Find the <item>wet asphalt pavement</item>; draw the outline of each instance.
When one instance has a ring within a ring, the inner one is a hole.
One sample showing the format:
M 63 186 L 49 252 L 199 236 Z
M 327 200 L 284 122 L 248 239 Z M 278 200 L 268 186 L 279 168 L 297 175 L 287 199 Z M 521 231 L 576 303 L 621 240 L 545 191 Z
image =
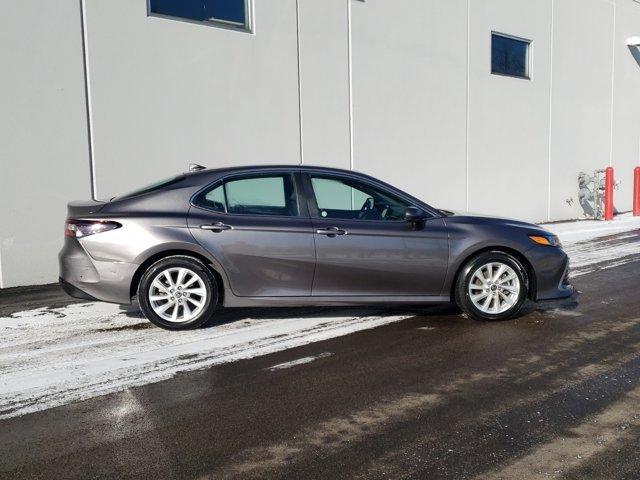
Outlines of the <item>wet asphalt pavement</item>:
M 248 360 L 178 375 L 170 380 L 6 420 L 0 421 L 0 478 L 148 478 L 213 479 L 222 478 L 363 479 L 402 478 L 433 479 L 497 478 L 640 479 L 640 296 L 638 292 L 640 260 L 578 276 L 573 282 L 581 293 L 566 302 L 529 307 L 526 316 L 506 322 L 482 323 L 462 317 L 454 308 L 422 308 L 422 314 L 397 323 Z

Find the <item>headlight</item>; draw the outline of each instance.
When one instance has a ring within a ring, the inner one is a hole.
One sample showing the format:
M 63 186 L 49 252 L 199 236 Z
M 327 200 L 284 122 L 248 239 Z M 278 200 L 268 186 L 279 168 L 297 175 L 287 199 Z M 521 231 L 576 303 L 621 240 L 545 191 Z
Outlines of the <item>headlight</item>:
M 529 238 L 535 243 L 539 245 L 558 247 L 562 246 L 560 241 L 558 237 L 554 235 L 529 235 Z

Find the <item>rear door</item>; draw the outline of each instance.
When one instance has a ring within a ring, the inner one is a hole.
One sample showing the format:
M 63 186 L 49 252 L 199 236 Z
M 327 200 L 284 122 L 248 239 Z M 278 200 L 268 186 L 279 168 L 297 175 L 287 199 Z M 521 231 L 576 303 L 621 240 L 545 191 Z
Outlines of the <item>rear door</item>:
M 409 199 L 362 178 L 345 174 L 304 172 L 303 179 L 309 201 L 309 208 L 313 223 L 317 260 L 312 296 L 406 296 L 415 295 L 440 296 L 448 264 L 448 236 L 445 222 L 440 218 L 430 215 L 421 226 L 415 227 L 404 220 L 404 210 L 413 204 Z
M 315 254 L 312 225 L 306 205 L 300 196 L 299 173 L 288 169 L 238 174 L 219 180 L 198 194 L 189 213 L 189 227 L 196 240 L 220 262 L 228 277 L 232 291 L 236 296 L 251 297 L 310 296 L 315 264 Z

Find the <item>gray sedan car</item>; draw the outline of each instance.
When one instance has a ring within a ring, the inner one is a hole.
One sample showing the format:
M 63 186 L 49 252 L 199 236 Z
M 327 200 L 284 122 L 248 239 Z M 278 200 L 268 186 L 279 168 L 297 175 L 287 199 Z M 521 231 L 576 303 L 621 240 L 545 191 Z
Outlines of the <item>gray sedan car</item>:
M 537 301 L 569 297 L 573 291 L 567 279 L 568 259 L 555 236 L 536 225 L 512 220 L 457 214 L 435 208 L 380 180 L 352 171 L 306 166 L 264 166 L 192 171 L 109 201 L 70 202 L 63 249 L 60 254 L 60 281 L 66 292 L 75 297 L 127 304 L 136 297 L 147 319 L 165 329 L 185 329 L 203 325 L 220 307 L 334 305 L 410 305 L 454 302 L 471 317 L 487 320 L 507 319 L 517 314 L 527 298 Z

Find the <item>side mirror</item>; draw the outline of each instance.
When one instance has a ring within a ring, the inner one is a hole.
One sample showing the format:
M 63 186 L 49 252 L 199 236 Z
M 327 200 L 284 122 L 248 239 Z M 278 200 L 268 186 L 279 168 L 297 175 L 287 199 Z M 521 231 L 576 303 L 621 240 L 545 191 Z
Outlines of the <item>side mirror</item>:
M 414 206 L 406 207 L 405 214 L 405 221 L 412 223 L 418 223 L 423 221 L 426 217 L 425 213 L 420 209 Z

